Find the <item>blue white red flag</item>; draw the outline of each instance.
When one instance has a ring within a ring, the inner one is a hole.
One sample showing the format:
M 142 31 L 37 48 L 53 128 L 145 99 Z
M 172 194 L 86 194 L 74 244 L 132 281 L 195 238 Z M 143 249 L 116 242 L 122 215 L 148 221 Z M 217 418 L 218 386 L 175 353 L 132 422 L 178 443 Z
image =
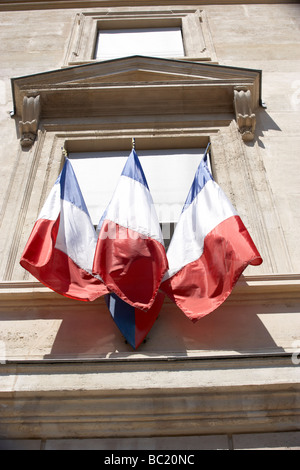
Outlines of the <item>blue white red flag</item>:
M 198 168 L 192 185 L 173 236 L 167 253 L 169 265 L 169 269 L 162 281 L 161 290 L 169 296 L 185 314 L 189 319 L 195 322 L 205 315 L 210 313 L 223 303 L 230 294 L 240 275 L 249 264 L 258 265 L 262 263 L 262 259 L 241 219 L 223 191 L 214 180 L 208 168 L 206 152 Z
M 115 323 L 129 344 L 136 350 L 144 340 L 155 322 L 163 304 L 165 296 L 162 292 L 158 292 L 154 302 L 150 309 L 146 312 L 139 309 L 123 301 L 116 294 L 107 294 L 105 298 L 108 308 Z
M 163 277 L 168 268 L 167 259 L 162 235 L 158 219 L 145 176 L 136 152 L 132 150 L 125 165 L 113 196 L 98 226 L 99 233 L 92 272 L 99 274 L 110 291 L 114 293 L 124 301 L 135 307 L 144 310 L 149 310 L 153 303 Z
M 107 293 L 108 290 L 101 279 L 92 273 L 93 259 L 97 241 L 97 236 L 91 220 L 70 161 L 67 159 L 62 170 L 49 195 L 36 221 L 19 263 L 47 287 L 67 297 L 85 301 L 91 301 Z

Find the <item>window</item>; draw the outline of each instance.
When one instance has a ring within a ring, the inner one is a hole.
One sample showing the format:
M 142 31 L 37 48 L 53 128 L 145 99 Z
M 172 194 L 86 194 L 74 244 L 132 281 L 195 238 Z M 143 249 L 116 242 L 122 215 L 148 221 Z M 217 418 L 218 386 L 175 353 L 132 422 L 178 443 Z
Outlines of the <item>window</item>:
M 175 58 L 184 56 L 184 50 L 181 29 L 179 26 L 172 28 L 147 28 L 125 29 L 119 29 L 99 31 L 97 41 L 95 53 L 95 59 L 100 60 L 105 60 L 134 55 L 141 55 L 158 57 Z
M 162 228 L 164 237 L 167 245 L 174 230 L 174 225 L 178 220 L 198 166 L 204 154 L 205 148 L 192 148 L 182 149 L 142 150 L 137 152 L 142 165 Z M 125 151 L 110 151 L 106 152 L 78 152 L 70 153 L 69 157 L 71 161 L 84 197 L 94 225 L 97 225 L 103 213 L 111 198 L 129 153 Z
M 176 7 L 169 9 L 159 7 L 143 8 L 124 9 L 114 12 L 109 9 L 100 12 L 92 11 L 87 11 L 76 14 L 68 43 L 64 60 L 65 66 L 89 63 L 94 60 L 108 60 L 115 57 L 135 55 L 142 55 L 166 58 L 173 58 L 218 63 L 207 18 L 204 11 L 187 7 Z M 121 46 L 112 44 L 121 39 Z M 137 33 L 139 37 L 136 41 Z

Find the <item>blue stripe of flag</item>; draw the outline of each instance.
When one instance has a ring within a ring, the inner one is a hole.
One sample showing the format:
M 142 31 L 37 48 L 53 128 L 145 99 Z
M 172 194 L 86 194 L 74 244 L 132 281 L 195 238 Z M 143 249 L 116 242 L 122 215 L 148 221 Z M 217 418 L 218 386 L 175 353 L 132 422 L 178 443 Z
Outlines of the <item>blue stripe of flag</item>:
M 199 165 L 195 175 L 194 180 L 191 187 L 183 208 L 183 212 L 193 201 L 204 187 L 209 180 L 214 180 L 209 170 L 208 165 L 207 158 L 208 160 L 207 149 L 205 154 Z
M 135 308 L 130 305 L 122 300 L 115 294 L 112 293 L 105 295 L 105 300 L 112 317 L 119 329 L 122 333 L 128 342 L 135 350 Z
M 76 176 L 70 161 L 67 158 L 61 173 L 55 184 L 60 183 L 61 191 L 61 199 L 69 202 L 88 214 L 89 216 L 89 213 L 81 192 Z
M 142 184 L 149 190 L 145 175 L 138 157 L 136 151 L 132 150 L 129 156 L 122 172 L 122 175 L 129 177 L 137 181 Z

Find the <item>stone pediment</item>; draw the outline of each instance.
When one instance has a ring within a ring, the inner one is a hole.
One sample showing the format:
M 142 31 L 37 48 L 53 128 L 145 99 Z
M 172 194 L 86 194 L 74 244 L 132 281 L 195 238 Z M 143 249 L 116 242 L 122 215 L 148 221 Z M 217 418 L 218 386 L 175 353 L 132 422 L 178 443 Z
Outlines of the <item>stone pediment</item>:
M 88 77 L 72 81 L 73 85 L 99 85 L 125 84 L 144 83 L 158 83 L 171 81 L 176 82 L 201 80 L 205 80 L 207 77 L 188 75 L 177 73 L 171 73 L 167 71 L 152 70 L 146 68 L 141 68 L 123 71 L 119 70 L 107 75 L 100 75 Z
M 100 117 L 110 115 L 145 115 L 234 113 L 239 96 L 237 93 L 248 93 L 246 100 L 252 112 L 260 104 L 260 71 L 256 70 L 223 66 L 212 64 L 137 56 L 129 57 L 71 67 L 12 79 L 12 84 L 15 115 L 23 117 L 26 107 L 33 106 L 40 119 L 78 117 Z M 37 96 L 39 101 L 32 102 Z M 31 114 L 27 108 L 27 116 Z

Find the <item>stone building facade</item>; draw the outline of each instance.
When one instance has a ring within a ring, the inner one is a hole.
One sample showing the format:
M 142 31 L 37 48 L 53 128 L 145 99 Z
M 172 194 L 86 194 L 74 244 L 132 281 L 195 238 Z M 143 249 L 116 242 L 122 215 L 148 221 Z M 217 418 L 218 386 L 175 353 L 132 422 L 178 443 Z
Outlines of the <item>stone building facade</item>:
M 300 170 L 299 165 L 300 137 L 299 127 L 300 95 L 300 7 L 298 2 L 270 1 L 138 1 L 106 0 L 57 2 L 28 0 L 22 2 L 0 1 L 0 48 L 1 190 L 0 339 L 0 448 L 7 448 L 199 449 L 208 448 L 300 448 L 299 426 L 300 400 L 300 262 L 299 239 Z M 92 302 L 79 302 L 61 296 L 46 288 L 20 266 L 19 260 L 36 218 L 62 166 L 64 149 L 70 154 L 118 152 L 128 156 L 134 136 L 138 152 L 205 148 L 210 141 L 212 173 L 239 212 L 263 258 L 262 266 L 246 268 L 226 303 L 194 325 L 168 298 L 144 343 L 135 352 L 126 342 L 112 319 L 102 298 Z M 180 30 L 184 53 L 174 57 L 171 52 L 100 57 L 95 55 L 99 32 L 129 30 Z

